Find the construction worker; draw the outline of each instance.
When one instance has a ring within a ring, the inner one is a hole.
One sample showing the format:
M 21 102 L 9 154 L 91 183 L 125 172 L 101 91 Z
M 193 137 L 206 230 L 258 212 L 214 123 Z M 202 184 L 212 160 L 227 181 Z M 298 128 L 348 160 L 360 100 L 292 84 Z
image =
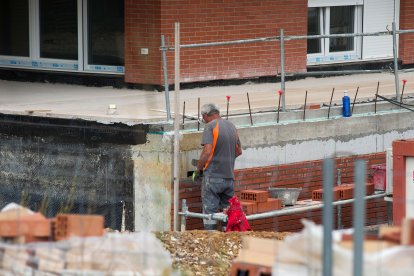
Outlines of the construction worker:
M 234 124 L 227 120 L 221 118 L 218 106 L 212 103 L 202 105 L 201 113 L 205 126 L 201 143 L 203 147 L 200 157 L 196 165 L 197 169 L 193 174 L 193 181 L 200 177 L 203 171 L 203 176 L 201 193 L 203 212 L 205 214 L 211 214 L 216 213 L 221 209 L 226 209 L 229 205 L 228 200 L 234 196 L 234 186 L 233 188 L 235 158 L 242 153 L 240 141 Z M 204 219 L 203 221 L 205 230 L 217 230 L 216 220 Z

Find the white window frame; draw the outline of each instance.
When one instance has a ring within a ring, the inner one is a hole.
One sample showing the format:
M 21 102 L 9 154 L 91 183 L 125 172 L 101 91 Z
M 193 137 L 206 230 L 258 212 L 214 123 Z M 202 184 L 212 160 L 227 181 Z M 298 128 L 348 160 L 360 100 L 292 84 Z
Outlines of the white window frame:
M 39 12 L 40 6 L 39 0 L 29 0 L 29 57 L 13 56 L 8 56 L 0 55 L 0 67 L 15 68 L 30 68 L 38 70 L 47 70 L 73 72 L 108 74 L 124 74 L 124 66 L 94 65 L 88 64 L 87 55 L 87 5 L 88 0 L 77 0 L 77 13 L 78 47 L 78 60 L 69 60 L 45 58 L 40 58 L 40 23 Z
M 330 35 L 330 8 L 337 6 L 354 6 L 354 33 L 358 33 L 362 32 L 363 12 L 363 2 L 359 0 L 355 1 L 343 0 L 336 1 L 334 2 L 326 0 L 315 0 L 313 1 L 309 0 L 308 7 L 318 8 L 320 13 L 320 34 Z M 354 37 L 354 51 L 332 52 L 329 51 L 329 38 L 325 38 L 321 39 L 321 52 L 317 53 L 307 54 L 307 64 L 311 65 L 333 63 L 356 60 L 360 60 L 362 55 L 362 37 Z

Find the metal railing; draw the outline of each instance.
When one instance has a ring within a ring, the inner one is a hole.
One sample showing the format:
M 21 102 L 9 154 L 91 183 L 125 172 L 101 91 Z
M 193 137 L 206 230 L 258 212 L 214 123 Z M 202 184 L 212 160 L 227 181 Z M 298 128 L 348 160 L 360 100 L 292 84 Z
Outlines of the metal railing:
M 204 47 L 225 46 L 266 42 L 280 42 L 280 63 L 281 70 L 280 75 L 281 79 L 282 101 L 282 109 L 284 112 L 286 108 L 285 91 L 285 76 L 292 76 L 323 75 L 343 74 L 374 73 L 387 71 L 386 69 L 378 70 L 355 70 L 333 71 L 303 72 L 286 74 L 284 65 L 285 51 L 284 42 L 292 40 L 328 39 L 333 38 L 363 37 L 368 36 L 393 36 L 393 53 L 394 67 L 392 71 L 395 76 L 395 88 L 397 100 L 399 100 L 399 88 L 398 71 L 414 71 L 414 69 L 408 70 L 398 70 L 398 58 L 397 35 L 414 33 L 414 30 L 397 30 L 394 21 L 392 25 L 392 30 L 378 32 L 356 33 L 341 34 L 319 35 L 297 35 L 285 36 L 283 28 L 280 31 L 280 35 L 276 36 L 248 39 L 247 39 L 213 42 L 185 44 L 181 45 L 170 46 L 166 45 L 164 35 L 161 36 L 161 47 L 164 72 L 164 83 L 166 98 L 167 121 L 171 119 L 170 104 L 167 95 L 169 91 L 168 86 L 167 61 L 166 54 L 167 51 L 173 51 L 177 46 L 181 49 L 200 48 Z

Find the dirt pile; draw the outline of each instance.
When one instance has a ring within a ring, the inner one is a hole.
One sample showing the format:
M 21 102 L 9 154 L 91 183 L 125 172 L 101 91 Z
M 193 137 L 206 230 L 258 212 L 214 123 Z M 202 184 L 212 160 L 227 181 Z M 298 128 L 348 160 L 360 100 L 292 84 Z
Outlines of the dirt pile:
M 237 256 L 241 247 L 242 236 L 251 236 L 265 238 L 282 240 L 290 233 L 264 232 L 227 232 L 192 230 L 194 231 L 176 232 L 159 232 L 155 234 L 161 241 L 166 249 L 170 252 L 173 259 L 173 268 L 183 272 L 186 275 L 229 275 L 232 260 Z

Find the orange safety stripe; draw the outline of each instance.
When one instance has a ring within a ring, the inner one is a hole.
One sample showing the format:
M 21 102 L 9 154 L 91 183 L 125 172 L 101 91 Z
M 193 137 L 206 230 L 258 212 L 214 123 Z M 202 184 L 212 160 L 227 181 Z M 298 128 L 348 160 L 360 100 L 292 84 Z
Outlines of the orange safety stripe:
M 208 166 L 213 156 L 217 142 L 217 141 L 219 134 L 219 122 L 217 121 L 215 128 L 213 130 L 213 144 L 212 149 L 210 153 L 209 157 L 206 163 L 203 168 L 203 170 L 207 169 Z

